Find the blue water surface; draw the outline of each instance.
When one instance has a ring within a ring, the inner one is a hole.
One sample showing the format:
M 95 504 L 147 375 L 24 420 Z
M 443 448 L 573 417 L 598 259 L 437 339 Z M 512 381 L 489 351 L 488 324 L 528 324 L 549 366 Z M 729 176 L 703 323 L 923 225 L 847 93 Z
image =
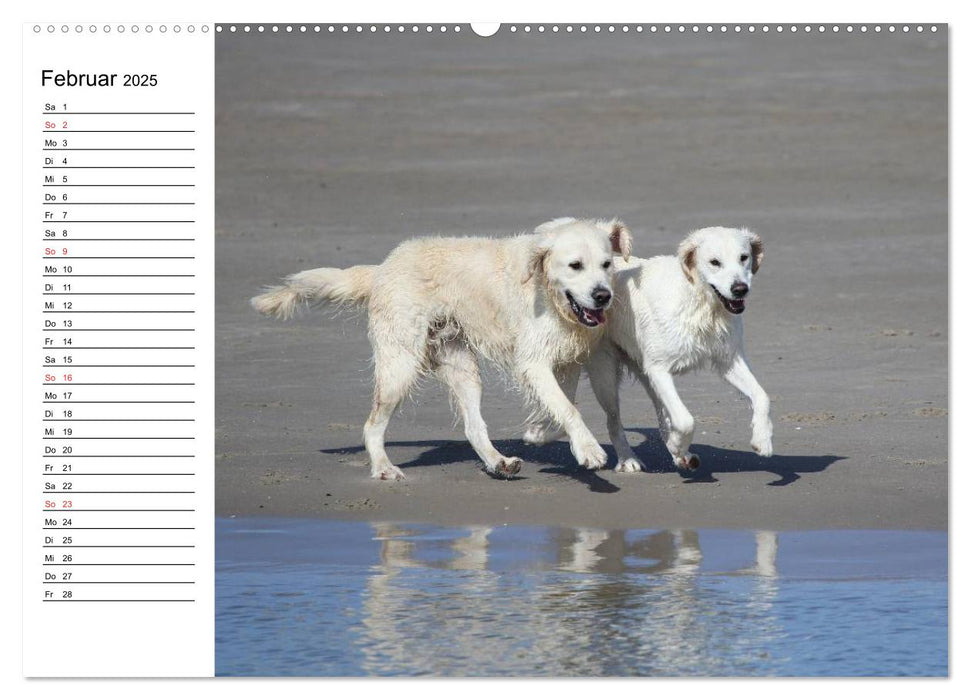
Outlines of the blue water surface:
M 767 532 L 704 530 L 601 530 L 589 528 L 489 527 L 446 528 L 433 526 L 269 518 L 236 518 L 216 520 L 216 667 L 218 675 L 319 676 L 939 676 L 947 675 L 947 535 L 942 532 L 851 531 Z

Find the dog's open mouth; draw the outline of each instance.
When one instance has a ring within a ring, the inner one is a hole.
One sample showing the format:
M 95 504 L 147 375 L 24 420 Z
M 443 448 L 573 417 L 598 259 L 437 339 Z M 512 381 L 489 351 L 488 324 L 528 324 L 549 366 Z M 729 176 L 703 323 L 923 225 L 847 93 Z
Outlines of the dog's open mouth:
M 588 327 L 596 327 L 605 323 L 605 316 L 604 309 L 589 309 L 579 304 L 567 290 L 565 295 L 570 305 L 571 309 L 580 323 Z
M 745 309 L 745 299 L 730 299 L 722 295 L 714 285 L 711 285 L 712 288 L 724 307 L 732 314 L 741 314 Z

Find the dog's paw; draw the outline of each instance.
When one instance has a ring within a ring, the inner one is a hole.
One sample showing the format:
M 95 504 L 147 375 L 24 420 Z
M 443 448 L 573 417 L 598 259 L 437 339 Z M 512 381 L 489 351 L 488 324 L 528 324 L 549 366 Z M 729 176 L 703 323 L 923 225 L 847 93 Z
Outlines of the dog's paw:
M 526 444 L 537 446 L 544 445 L 559 438 L 563 435 L 563 431 L 544 424 L 530 424 L 524 433 L 523 440 Z
M 599 469 L 605 466 L 607 462 L 607 455 L 604 449 L 595 441 L 575 445 L 571 445 L 571 450 L 580 465 L 588 469 L 593 470 Z
M 693 453 L 687 452 L 683 456 L 674 459 L 675 466 L 680 471 L 695 472 L 701 465 L 701 461 L 699 457 Z
M 404 480 L 405 478 L 404 473 L 397 467 L 391 464 L 387 464 L 379 468 L 372 469 L 371 476 L 372 478 L 381 480 L 390 481 Z
M 503 457 L 497 464 L 488 466 L 485 469 L 486 473 L 496 478 L 503 479 L 507 479 L 518 474 L 522 466 L 522 459 L 514 457 Z
M 773 449 L 771 437 L 761 437 L 753 435 L 751 446 L 755 453 L 767 458 L 773 456 Z
M 617 462 L 619 463 L 614 467 L 614 471 L 621 473 L 632 473 L 642 471 L 644 470 L 644 466 L 641 461 L 633 457 Z
M 772 438 L 773 430 L 773 426 L 770 420 L 766 419 L 764 420 L 753 420 L 752 425 L 752 431 L 751 446 L 754 452 L 764 457 L 771 457 L 773 453 Z

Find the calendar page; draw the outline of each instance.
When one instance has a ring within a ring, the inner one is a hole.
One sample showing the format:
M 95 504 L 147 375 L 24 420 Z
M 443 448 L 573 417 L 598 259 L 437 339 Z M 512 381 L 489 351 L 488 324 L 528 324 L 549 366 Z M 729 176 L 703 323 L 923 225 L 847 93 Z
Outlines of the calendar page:
M 709 22 L 125 22 L 32 20 L 22 28 L 22 293 L 23 675 L 27 677 L 397 677 L 506 678 L 949 677 L 949 59 L 951 28 L 946 22 L 713 23 Z
M 25 673 L 30 676 L 205 675 L 213 672 L 213 260 L 214 182 L 213 26 L 207 24 L 137 25 L 26 25 L 24 41 L 24 351 L 24 575 L 25 635 Z M 54 626 L 66 655 L 55 661 L 44 651 Z

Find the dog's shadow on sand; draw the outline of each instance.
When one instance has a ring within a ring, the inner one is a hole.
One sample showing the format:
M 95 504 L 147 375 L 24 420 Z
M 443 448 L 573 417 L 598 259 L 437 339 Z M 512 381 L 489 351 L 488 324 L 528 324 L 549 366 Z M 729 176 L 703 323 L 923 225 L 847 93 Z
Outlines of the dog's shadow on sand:
M 642 434 L 646 439 L 633 450 L 644 465 L 647 473 L 677 473 L 684 478 L 684 483 L 713 483 L 718 481 L 716 474 L 765 472 L 776 476 L 775 480 L 768 482 L 767 486 L 786 486 L 798 480 L 802 474 L 822 472 L 832 464 L 846 457 L 830 455 L 775 455 L 768 459 L 749 451 L 718 448 L 696 443 L 690 448 L 702 461 L 701 467 L 695 472 L 677 470 L 662 443 L 656 429 L 630 429 L 626 432 Z M 529 445 L 520 440 L 499 440 L 494 442 L 497 449 L 504 454 L 518 457 L 528 463 L 541 466 L 538 472 L 567 478 L 583 483 L 592 493 L 619 493 L 620 487 L 610 482 L 598 473 L 576 465 L 568 444 L 563 440 L 542 446 Z M 413 468 L 439 466 L 464 462 L 478 462 L 478 457 L 467 442 L 460 440 L 391 441 L 386 444 L 389 448 L 426 448 L 416 458 L 396 465 L 405 470 Z M 356 446 L 318 450 L 323 454 L 356 454 L 364 452 L 363 446 Z M 607 446 L 608 464 L 615 465 L 616 459 L 612 448 Z M 528 477 L 517 475 L 507 480 L 517 481 Z
M 540 472 L 567 477 L 585 484 L 593 493 L 617 493 L 620 488 L 593 471 L 577 466 L 567 443 L 557 442 L 542 446 L 529 445 L 520 440 L 496 440 L 493 444 L 503 455 L 520 457 L 526 463 L 542 466 Z M 479 459 L 469 443 L 461 440 L 387 441 L 386 448 L 426 448 L 417 458 L 395 464 L 403 470 L 468 462 L 479 463 Z M 357 454 L 365 451 L 362 445 L 343 448 L 324 449 L 318 450 L 323 454 Z M 516 481 L 528 478 L 520 474 L 503 480 Z
M 685 479 L 685 483 L 711 483 L 719 481 L 714 474 L 764 472 L 778 476 L 775 480 L 768 482 L 766 486 L 786 486 L 801 478 L 801 474 L 822 472 L 832 464 L 846 457 L 831 455 L 782 455 L 776 454 L 767 459 L 749 450 L 739 450 L 719 448 L 693 442 L 690 449 L 701 459 L 701 467 L 695 472 L 676 469 L 666 449 L 663 445 L 657 429 L 636 429 L 626 428 L 627 432 L 638 433 L 646 439 L 634 449 L 635 455 L 643 462 L 647 473 L 660 473 L 676 471 Z

